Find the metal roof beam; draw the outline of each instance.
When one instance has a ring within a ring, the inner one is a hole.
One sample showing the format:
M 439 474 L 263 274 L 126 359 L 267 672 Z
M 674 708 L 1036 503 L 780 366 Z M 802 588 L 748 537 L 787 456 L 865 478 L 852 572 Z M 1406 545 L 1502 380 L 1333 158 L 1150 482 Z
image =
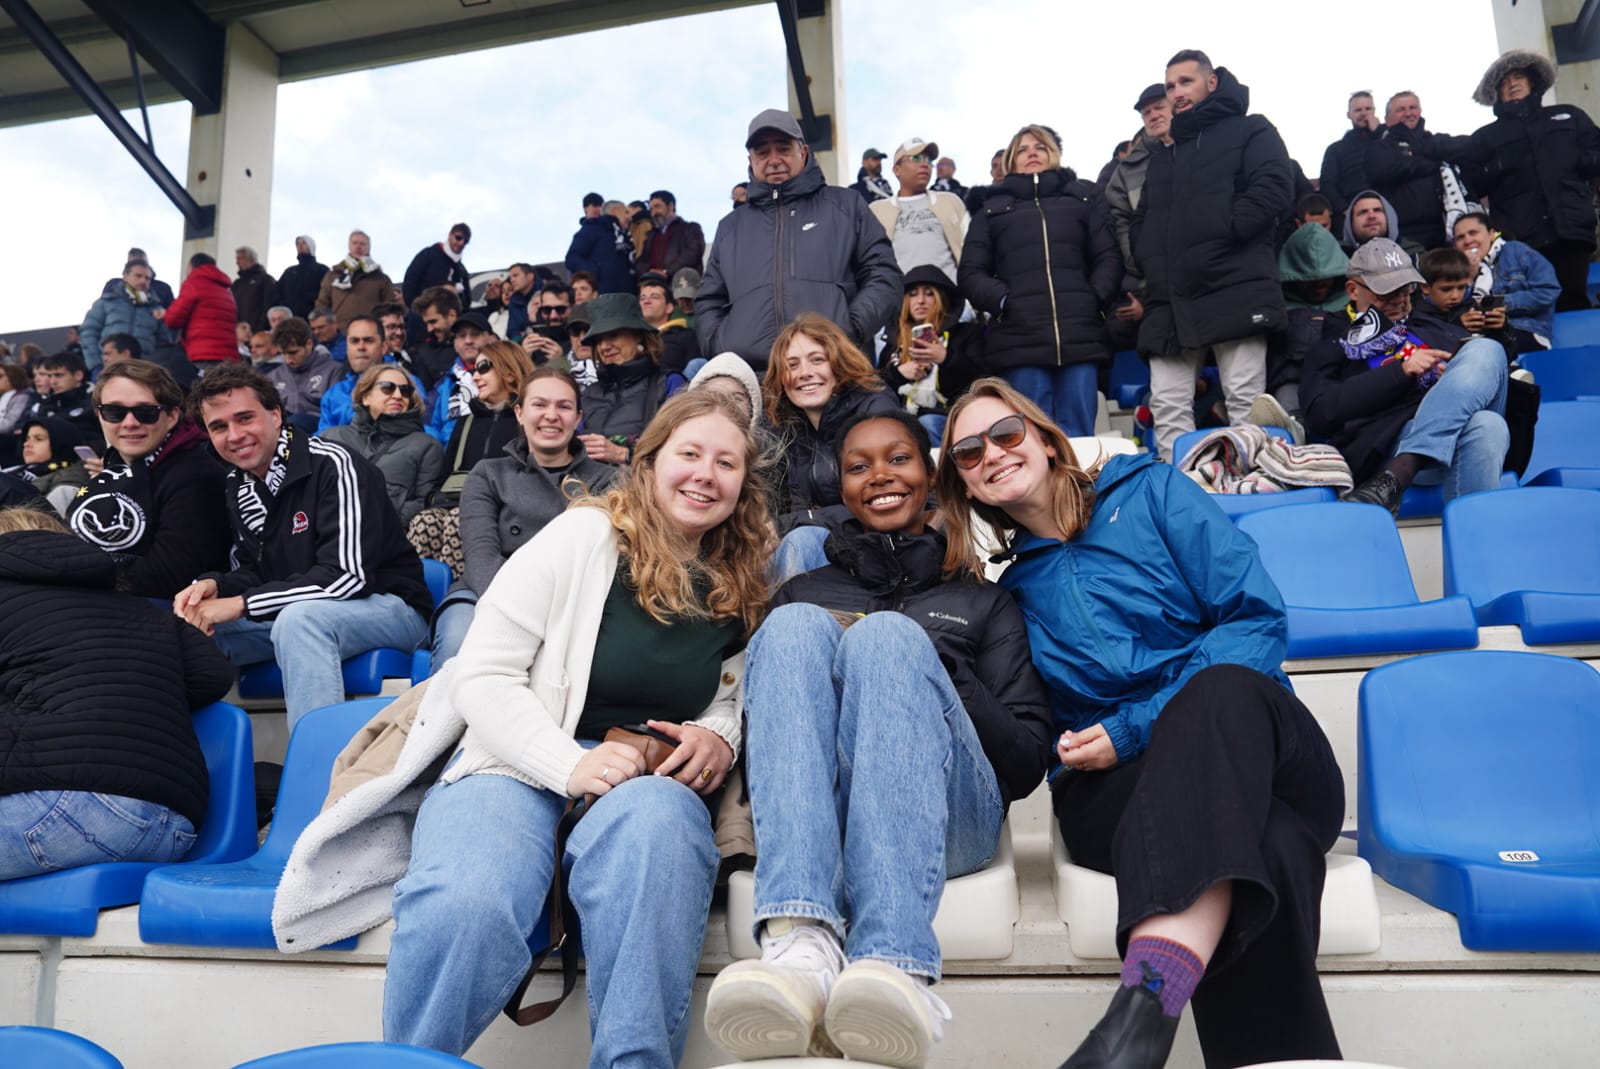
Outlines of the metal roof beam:
M 221 109 L 224 31 L 189 0 L 141 0 L 136 5 L 113 0 L 81 0 L 120 36 L 131 39 L 141 56 L 192 103 L 197 114 L 212 114 Z

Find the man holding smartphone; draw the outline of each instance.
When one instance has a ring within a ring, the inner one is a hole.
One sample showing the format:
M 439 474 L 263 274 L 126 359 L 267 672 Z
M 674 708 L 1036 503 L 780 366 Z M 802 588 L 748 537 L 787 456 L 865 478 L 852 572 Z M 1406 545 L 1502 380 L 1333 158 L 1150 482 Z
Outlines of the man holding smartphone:
M 1350 315 L 1329 317 L 1330 333 L 1306 355 L 1301 382 L 1301 398 L 1307 430 L 1326 438 L 1342 452 L 1358 484 L 1344 499 L 1379 505 L 1397 515 L 1404 491 L 1414 483 L 1442 483 L 1445 502 L 1468 493 L 1497 488 L 1510 442 L 1504 415 L 1508 388 L 1508 363 L 1500 344 L 1489 338 L 1469 336 L 1466 330 L 1432 319 L 1426 327 L 1412 317 L 1412 287 L 1424 280 L 1400 246 L 1385 238 L 1372 238 L 1355 251 L 1347 272 Z

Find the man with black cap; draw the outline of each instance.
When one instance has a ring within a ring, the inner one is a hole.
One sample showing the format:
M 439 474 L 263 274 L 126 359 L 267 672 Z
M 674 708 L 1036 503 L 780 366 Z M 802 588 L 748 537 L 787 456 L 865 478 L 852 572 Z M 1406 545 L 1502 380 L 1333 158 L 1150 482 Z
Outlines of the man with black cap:
M 869 207 L 890 237 L 898 265 L 903 273 L 927 263 L 937 267 L 949 278 L 955 278 L 970 218 L 959 196 L 930 190 L 933 166 L 938 157 L 938 145 L 920 138 L 913 138 L 899 145 L 894 154 L 893 172 L 899 184 L 896 198 L 873 201 Z
M 597 277 L 600 293 L 631 292 L 635 284 L 634 270 L 630 254 L 631 240 L 628 233 L 615 218 L 604 211 L 605 199 L 592 191 L 583 198 L 583 217 L 566 254 L 564 263 L 570 272 L 586 271 Z
M 1508 366 L 1503 349 L 1495 339 L 1470 335 L 1463 328 L 1433 317 L 1412 317 L 1411 289 L 1424 280 L 1404 250 L 1388 238 L 1376 237 L 1359 246 L 1350 260 L 1345 288 L 1351 302 L 1346 315 L 1327 318 L 1344 328 L 1312 348 L 1304 362 L 1300 392 L 1306 427 L 1312 434 L 1323 436 L 1342 452 L 1358 484 L 1344 499 L 1379 505 L 1397 514 L 1404 490 L 1414 483 L 1442 483 L 1445 501 L 1469 493 L 1497 488 L 1510 440 L 1504 416 L 1508 387 Z
M 869 148 L 863 154 L 857 180 L 851 187 L 859 193 L 868 203 L 881 199 L 893 197 L 893 190 L 886 178 L 882 174 L 882 161 L 887 155 L 874 148 Z
M 1162 82 L 1145 87 L 1134 107 L 1141 119 L 1142 129 L 1134 137 L 1106 183 L 1104 194 L 1125 267 L 1123 287 L 1127 300 L 1119 303 L 1116 313 L 1118 323 L 1133 323 L 1143 316 L 1144 277 L 1135 260 L 1132 242 L 1132 222 L 1140 201 L 1150 157 L 1157 148 L 1171 144 L 1171 105 Z
M 795 120 L 786 110 L 767 109 L 750 121 L 746 145 L 751 176 L 748 205 L 721 219 L 696 301 L 696 327 L 702 353 L 735 352 L 763 372 L 778 331 L 801 312 L 815 312 L 833 320 L 864 346 L 900 303 L 902 278 L 889 239 L 863 200 L 847 188 L 829 187 Z

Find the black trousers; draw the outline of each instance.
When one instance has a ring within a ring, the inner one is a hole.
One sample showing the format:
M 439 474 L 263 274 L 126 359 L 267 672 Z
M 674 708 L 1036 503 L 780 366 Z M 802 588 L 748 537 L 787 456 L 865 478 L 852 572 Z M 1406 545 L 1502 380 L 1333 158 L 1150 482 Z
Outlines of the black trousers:
M 1270 678 L 1243 666 L 1217 665 L 1199 672 L 1168 703 L 1155 723 L 1149 747 L 1139 759 L 1105 772 L 1064 772 L 1054 783 L 1053 800 L 1065 843 L 1076 863 L 1115 876 L 1119 899 L 1118 946 L 1125 953 L 1130 929 L 1148 916 L 1181 912 L 1217 881 L 1232 880 L 1232 914 L 1191 1005 L 1208 1069 L 1292 1059 L 1337 1059 L 1341 1056 L 1315 967 L 1326 856 L 1341 830 L 1344 812 L 1343 782 L 1329 743 L 1309 711 L 1292 693 Z
M 1561 289 L 1555 308 L 1556 312 L 1563 312 L 1591 308 L 1587 290 L 1587 278 L 1590 259 L 1595 250 L 1593 243 L 1567 240 L 1560 240 L 1537 250 L 1554 266 Z

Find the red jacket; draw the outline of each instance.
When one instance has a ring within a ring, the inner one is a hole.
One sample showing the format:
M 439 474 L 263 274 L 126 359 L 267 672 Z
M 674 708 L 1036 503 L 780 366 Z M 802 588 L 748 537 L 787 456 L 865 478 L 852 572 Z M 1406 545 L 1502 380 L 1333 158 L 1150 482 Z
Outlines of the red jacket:
M 194 268 L 183 282 L 177 297 L 165 313 L 164 324 L 173 331 L 183 330 L 183 347 L 191 362 L 213 362 L 239 359 L 236 337 L 237 306 L 231 290 L 231 280 L 214 264 L 203 264 Z

